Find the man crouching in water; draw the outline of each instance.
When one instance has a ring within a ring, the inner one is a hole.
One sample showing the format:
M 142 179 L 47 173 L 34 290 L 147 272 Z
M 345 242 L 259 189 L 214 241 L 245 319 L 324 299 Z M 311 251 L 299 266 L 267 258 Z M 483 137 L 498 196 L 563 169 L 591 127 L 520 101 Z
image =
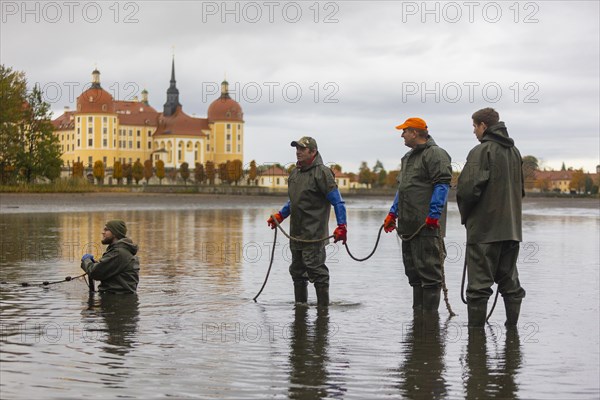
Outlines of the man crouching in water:
M 136 293 L 137 286 L 139 281 L 139 260 L 136 254 L 138 250 L 138 246 L 132 242 L 131 238 L 126 237 L 127 229 L 125 222 L 121 220 L 112 220 L 107 222 L 103 230 L 101 243 L 108 246 L 106 250 L 99 261 L 95 261 L 92 254 L 85 254 L 81 260 L 81 267 L 88 275 L 90 279 L 102 281 L 97 290 L 101 293 L 115 293 L 119 294 L 132 293 Z

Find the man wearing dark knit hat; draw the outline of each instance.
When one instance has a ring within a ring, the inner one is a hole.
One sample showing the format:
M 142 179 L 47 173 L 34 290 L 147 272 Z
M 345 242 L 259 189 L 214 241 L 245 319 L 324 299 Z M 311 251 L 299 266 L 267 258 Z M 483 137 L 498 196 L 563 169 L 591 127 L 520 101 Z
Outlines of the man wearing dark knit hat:
M 110 220 L 105 225 L 102 235 L 102 244 L 109 245 L 99 261 L 95 261 L 92 254 L 85 254 L 81 260 L 81 267 L 88 275 L 90 279 L 102 281 L 98 288 L 100 293 L 135 293 L 139 280 L 139 260 L 137 256 L 138 247 L 130 238 L 126 237 L 127 231 L 127 227 L 124 221 L 120 220 Z

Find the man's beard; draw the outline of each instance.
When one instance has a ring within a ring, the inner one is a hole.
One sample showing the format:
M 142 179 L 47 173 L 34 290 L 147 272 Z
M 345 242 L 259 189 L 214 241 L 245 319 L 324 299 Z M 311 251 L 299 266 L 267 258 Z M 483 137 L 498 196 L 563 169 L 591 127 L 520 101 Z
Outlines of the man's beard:
M 107 245 L 111 244 L 112 243 L 112 239 L 105 238 L 104 237 L 101 241 L 102 244 Z

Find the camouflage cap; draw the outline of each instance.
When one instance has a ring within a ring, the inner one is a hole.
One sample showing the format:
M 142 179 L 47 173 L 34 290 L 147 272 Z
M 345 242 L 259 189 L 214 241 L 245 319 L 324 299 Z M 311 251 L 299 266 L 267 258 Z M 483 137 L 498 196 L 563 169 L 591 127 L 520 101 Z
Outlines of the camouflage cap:
M 292 141 L 291 144 L 292 147 L 296 147 L 309 148 L 316 150 L 318 150 L 317 144 L 315 140 L 311 137 L 305 136 L 296 141 Z

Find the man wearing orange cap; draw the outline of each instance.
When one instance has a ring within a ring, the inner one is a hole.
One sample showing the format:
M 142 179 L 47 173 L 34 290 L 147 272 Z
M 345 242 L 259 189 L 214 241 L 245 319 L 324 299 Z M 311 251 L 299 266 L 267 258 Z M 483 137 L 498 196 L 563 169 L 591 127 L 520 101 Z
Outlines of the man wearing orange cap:
M 289 200 L 278 213 L 274 215 L 278 222 L 282 222 L 286 218 L 291 215 L 290 232 L 291 237 L 307 240 L 316 240 L 329 236 L 328 225 L 331 207 L 333 207 L 338 225 L 334 232 L 334 242 L 342 241 L 345 245 L 347 232 L 345 204 L 340 194 L 332 170 L 324 165 L 315 140 L 311 137 L 306 136 L 291 142 L 291 146 L 296 148 L 297 165 L 288 178 L 288 190 Z M 325 246 L 329 241 L 322 241 L 315 243 L 306 243 L 290 240 L 290 246 L 292 257 L 292 262 L 289 268 L 294 284 L 295 303 L 307 303 L 307 281 L 314 282 L 318 306 L 329 306 L 329 271 L 325 264 L 326 255 Z M 276 226 L 275 222 L 272 217 L 267 221 L 273 230 Z
M 401 159 L 401 169 L 398 179 L 398 189 L 392 206 L 384 222 L 384 229 L 388 233 L 396 229 L 399 235 L 405 238 L 413 236 L 411 240 L 402 240 L 402 251 L 405 273 L 413 290 L 413 310 L 438 311 L 442 279 L 442 270 L 441 259 L 443 250 L 440 246 L 440 238 L 445 232 L 445 205 L 452 175 L 451 166 L 451 159 L 447 152 L 438 146 L 429 134 L 426 122 L 420 118 L 410 118 L 395 128 L 401 130 L 406 146 L 412 149 Z
M 522 240 L 522 198 L 525 194 L 521 154 L 509 136 L 504 122 L 500 121 L 498 112 L 492 108 L 483 108 L 472 115 L 474 133 L 480 143 L 471 150 L 457 183 L 457 201 L 461 217 L 461 223 L 465 225 L 467 234 L 467 250 L 466 254 L 468 273 L 467 299 L 469 327 L 481 328 L 485 325 L 488 298 L 492 293 L 491 287 L 495 281 L 504 300 L 506 315 L 506 326 L 517 326 L 522 300 L 526 294 L 520 283 L 516 264 L 519 252 L 519 244 Z

